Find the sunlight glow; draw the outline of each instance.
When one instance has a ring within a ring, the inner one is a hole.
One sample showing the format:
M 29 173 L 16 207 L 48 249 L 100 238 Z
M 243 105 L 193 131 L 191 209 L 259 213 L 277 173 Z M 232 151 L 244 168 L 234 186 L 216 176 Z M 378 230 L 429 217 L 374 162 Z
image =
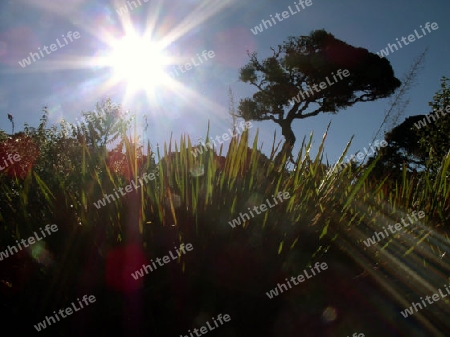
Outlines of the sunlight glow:
M 136 36 L 127 36 L 115 42 L 111 53 L 107 58 L 107 65 L 112 68 L 114 82 L 126 82 L 127 86 L 130 91 L 136 91 L 142 89 L 150 90 L 163 83 L 167 75 L 164 71 L 164 66 L 168 63 L 168 59 L 163 53 L 156 43 L 147 41 Z
M 177 77 L 170 75 L 171 69 L 175 66 L 184 64 L 196 55 L 197 50 L 180 55 L 180 53 L 170 54 L 171 46 L 176 45 L 178 40 L 184 38 L 209 20 L 213 20 L 216 15 L 231 5 L 235 0 L 210 0 L 199 1 L 189 13 L 182 15 L 181 20 L 170 18 L 161 19 L 161 13 L 163 9 L 169 13 L 178 8 L 176 4 L 167 4 L 161 0 L 144 4 L 140 9 L 147 12 L 147 21 L 143 30 L 136 30 L 135 12 L 129 12 L 124 15 L 119 15 L 113 10 L 124 6 L 122 1 L 112 0 L 108 3 L 99 7 L 95 24 L 81 25 L 82 20 L 70 17 L 62 7 L 54 5 L 48 5 L 44 0 L 35 0 L 32 4 L 44 11 L 64 17 L 75 23 L 84 34 L 95 37 L 98 41 L 98 49 L 94 55 L 79 54 L 75 52 L 71 55 L 42 60 L 25 71 L 30 72 L 49 72 L 63 70 L 91 70 L 97 74 L 85 82 L 83 90 L 89 90 L 91 94 L 99 96 L 109 95 L 120 90 L 123 94 L 121 103 L 125 105 L 133 99 L 140 96 L 140 92 L 144 92 L 149 103 L 158 105 L 164 99 L 164 95 L 158 95 L 157 91 L 161 89 L 164 93 L 205 106 L 210 111 L 224 110 L 222 106 L 211 99 L 182 84 Z

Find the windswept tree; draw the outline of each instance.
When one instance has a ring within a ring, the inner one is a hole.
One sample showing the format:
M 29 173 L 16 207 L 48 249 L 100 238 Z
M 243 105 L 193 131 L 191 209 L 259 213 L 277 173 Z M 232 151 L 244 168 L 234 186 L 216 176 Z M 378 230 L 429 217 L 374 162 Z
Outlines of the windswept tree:
M 389 61 L 363 48 L 357 48 L 337 39 L 331 34 L 322 29 L 311 32 L 309 36 L 291 37 L 277 48 L 271 48 L 273 55 L 262 61 L 258 60 L 256 53 L 249 54 L 250 60 L 240 71 L 240 80 L 256 87 L 257 91 L 252 98 L 247 98 L 240 101 L 238 109 L 238 115 L 246 120 L 254 120 L 258 121 L 271 120 L 280 125 L 285 140 L 284 149 L 291 152 L 296 140 L 292 127 L 293 120 L 315 116 L 321 113 L 336 113 L 340 110 L 349 107 L 358 102 L 372 101 L 392 95 L 401 83 L 395 76 Z
M 419 144 L 420 138 L 413 130 L 414 126 L 426 116 L 423 115 L 407 117 L 404 122 L 396 126 L 385 134 L 384 138 L 388 144 L 387 147 L 381 148 L 378 154 L 379 159 L 371 173 L 371 176 L 379 180 L 387 176 L 393 181 L 397 181 L 402 179 L 402 173 L 404 169 L 408 174 L 416 171 L 425 165 L 428 158 L 427 153 L 421 150 Z M 375 159 L 375 157 L 370 157 L 366 166 L 369 166 Z
M 63 134 L 71 135 L 75 137 L 92 148 L 103 148 L 115 141 L 119 140 L 130 127 L 134 117 L 130 115 L 129 111 L 124 111 L 121 105 L 113 103 L 111 99 L 108 98 L 107 100 L 101 103 L 97 103 L 95 110 L 81 113 L 86 121 L 80 121 L 76 124 L 71 124 L 66 122 L 62 122 Z
M 442 76 L 440 85 L 441 89 L 437 91 L 433 97 L 433 100 L 429 104 L 432 110 L 426 118 L 427 123 L 426 127 L 415 127 L 414 129 L 416 133 L 420 138 L 419 143 L 419 147 L 422 152 L 427 152 L 429 157 L 428 166 L 433 170 L 439 169 L 443 158 L 450 150 L 450 88 L 448 82 L 449 78 Z
M 397 178 L 401 177 L 401 173 L 404 167 L 408 172 L 421 171 L 426 168 L 435 173 L 439 170 L 443 159 L 449 151 L 450 147 L 450 89 L 447 82 L 448 78 L 442 76 L 441 83 L 441 89 L 435 93 L 432 101 L 428 103 L 431 111 L 426 115 L 417 115 L 408 117 L 401 123 L 385 134 L 385 139 L 388 143 L 388 146 L 380 150 L 380 159 L 372 172 L 379 178 L 388 174 L 393 178 Z

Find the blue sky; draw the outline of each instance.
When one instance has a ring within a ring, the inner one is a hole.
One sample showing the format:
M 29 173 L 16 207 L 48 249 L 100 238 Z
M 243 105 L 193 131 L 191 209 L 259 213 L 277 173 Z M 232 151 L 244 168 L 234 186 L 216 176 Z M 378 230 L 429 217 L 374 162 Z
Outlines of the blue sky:
M 436 22 L 439 28 L 388 56 L 397 77 L 401 78 L 424 49 L 429 48 L 425 61 L 413 87 L 408 94 L 410 102 L 399 122 L 408 116 L 429 112 L 428 103 L 439 88 L 439 79 L 444 75 L 450 77 L 449 44 L 450 31 L 447 17 L 450 12 L 450 3 L 443 1 L 398 0 L 394 3 L 386 0 L 374 1 L 342 0 L 338 2 L 326 0 L 312 0 L 312 5 L 256 35 L 249 31 L 264 19 L 294 7 L 294 1 L 209 1 L 189 0 L 178 3 L 173 1 L 144 1 L 127 15 L 119 16 L 116 10 L 127 3 L 115 1 L 66 0 L 62 2 L 43 0 L 19 0 L 0 3 L 0 128 L 11 133 L 11 125 L 7 118 L 7 113 L 14 115 L 15 131 L 22 130 L 24 122 L 37 127 L 43 105 L 49 106 L 51 122 L 57 124 L 61 117 L 74 124 L 83 111 L 92 110 L 97 102 L 109 97 L 140 116 L 148 113 L 150 127 L 145 137 L 154 144 L 169 141 L 171 132 L 176 141 L 183 134 L 188 134 L 194 142 L 206 135 L 208 119 L 211 123 L 211 136 L 222 135 L 232 125 L 228 112 L 228 88 L 232 87 L 236 100 L 250 96 L 254 91 L 252 86 L 238 81 L 239 69 L 249 61 L 245 50 L 257 51 L 261 58 L 271 55 L 270 47 L 281 43 L 289 36 L 307 35 L 314 29 L 324 29 L 351 45 L 376 52 L 429 22 Z M 112 69 L 98 64 L 97 60 L 109 53 L 113 42 L 128 34 L 130 30 L 151 33 L 150 41 L 168 41 L 164 54 L 176 59 L 166 66 L 167 73 L 173 67 L 188 61 L 205 50 L 214 52 L 214 57 L 176 77 L 172 84 L 161 84 L 148 91 L 127 92 L 127 82 L 111 83 Z M 320 142 L 328 122 L 332 122 L 325 150 L 331 163 L 337 159 L 351 136 L 356 135 L 350 152 L 354 153 L 368 146 L 381 123 L 389 106 L 389 98 L 372 102 L 360 103 L 335 115 L 323 114 L 307 119 L 295 121 L 293 127 L 299 147 L 302 137 L 313 131 L 316 146 Z M 253 123 L 252 136 L 258 127 L 264 153 L 270 150 L 275 129 L 278 140 L 282 139 L 280 127 L 270 121 Z M 58 38 L 62 46 L 22 69 L 19 63 L 31 53 L 55 43 Z M 63 41 L 69 31 L 79 33 L 79 38 Z

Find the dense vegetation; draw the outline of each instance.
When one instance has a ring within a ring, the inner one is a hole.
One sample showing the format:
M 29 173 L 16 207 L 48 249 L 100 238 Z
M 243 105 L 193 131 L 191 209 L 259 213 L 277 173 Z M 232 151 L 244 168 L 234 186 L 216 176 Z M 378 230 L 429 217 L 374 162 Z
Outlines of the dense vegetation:
M 388 331 L 416 335 L 449 329 L 444 301 L 431 307 L 418 318 L 403 319 L 398 312 L 425 292 L 416 292 L 425 280 L 435 288 L 442 287 L 446 277 L 437 277 L 447 263 L 448 231 L 450 201 L 449 152 L 412 173 L 399 165 L 394 179 L 377 164 L 384 160 L 383 153 L 368 164 L 346 165 L 339 169 L 323 161 L 327 132 L 315 157 L 310 156 L 313 137 L 303 139 L 293 170 L 286 170 L 288 152 L 281 156 L 282 162 L 275 164 L 274 158 L 280 151 L 274 146 L 268 158 L 258 150 L 258 134 L 251 141 L 247 132 L 231 140 L 227 154 L 206 151 L 198 157 L 191 156 L 193 145 L 188 137 L 164 145 L 163 151 L 154 151 L 150 144 L 141 144 L 132 126 L 135 121 L 121 107 L 107 101 L 84 114 L 86 121 L 77 126 L 63 123 L 62 130 L 48 125 L 48 114 L 45 109 L 39 126 L 9 135 L 3 132 L 0 157 L 6 157 L 8 153 L 20 153 L 22 159 L 0 173 L 0 251 L 50 224 L 56 224 L 59 230 L 47 239 L 0 261 L 1 316 L 6 320 L 18 320 L 17 328 L 30 332 L 47 315 L 86 294 L 96 296 L 96 303 L 73 316 L 47 328 L 45 332 L 54 335 L 121 333 L 132 336 L 155 334 L 159 336 L 186 334 L 193 319 L 201 323 L 220 313 L 231 315 L 231 322 L 219 332 L 224 336 L 298 336 L 299 332 L 316 335 L 349 335 L 356 331 L 378 336 Z M 420 226 L 412 227 L 368 249 L 361 242 L 384 226 L 395 222 L 413 210 L 424 210 L 426 217 Z M 265 293 L 290 276 L 297 275 L 311 263 L 326 261 L 330 267 L 323 275 L 292 289 L 275 299 L 268 299 Z M 153 258 L 163 256 L 181 243 L 192 243 L 192 252 L 138 280 L 130 275 Z M 290 192 L 288 200 L 234 228 L 228 224 L 231 220 L 279 192 Z M 98 209 L 94 203 L 147 173 L 155 173 L 157 178 Z M 347 154 L 349 143 L 339 161 Z M 428 276 L 430 268 L 437 276 Z

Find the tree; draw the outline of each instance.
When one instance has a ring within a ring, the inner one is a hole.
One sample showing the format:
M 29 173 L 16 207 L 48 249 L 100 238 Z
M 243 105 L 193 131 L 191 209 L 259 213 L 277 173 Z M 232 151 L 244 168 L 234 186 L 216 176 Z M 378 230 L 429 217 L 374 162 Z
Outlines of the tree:
M 433 172 L 437 172 L 441 165 L 442 160 L 448 152 L 450 148 L 450 114 L 446 111 L 450 111 L 450 89 L 447 84 L 448 78 L 443 77 L 441 80 L 441 88 L 433 97 L 433 101 L 428 103 L 432 110 L 428 115 L 416 115 L 408 117 L 400 124 L 385 134 L 385 139 L 388 143 L 388 146 L 380 150 L 380 160 L 376 165 L 373 172 L 379 179 L 389 173 L 392 178 L 400 178 L 403 166 L 408 172 L 419 171 L 427 168 Z M 372 162 L 370 159 L 368 165 Z
M 401 179 L 403 169 L 410 173 L 415 171 L 425 164 L 428 155 L 419 150 L 418 142 L 420 138 L 413 130 L 414 124 L 426 116 L 422 115 L 407 117 L 402 123 L 386 133 L 384 137 L 388 145 L 380 150 L 378 154 L 379 160 L 375 165 L 371 174 L 377 180 L 389 175 L 391 180 L 394 181 Z M 370 157 L 366 165 L 367 167 L 374 161 L 376 157 Z
M 434 172 L 441 166 L 441 162 L 444 156 L 449 152 L 450 146 L 450 88 L 447 82 L 449 79 L 444 76 L 441 79 L 441 88 L 433 97 L 433 101 L 428 103 L 432 110 L 426 118 L 427 123 L 426 127 L 414 128 L 415 133 L 420 137 L 419 142 L 419 150 L 422 153 L 427 153 L 429 162 L 428 165 Z
M 331 34 L 322 29 L 311 32 L 309 36 L 291 37 L 276 49 L 272 48 L 273 55 L 260 62 L 256 53 L 249 54 L 250 60 L 240 71 L 240 80 L 256 87 L 258 91 L 251 97 L 239 101 L 238 115 L 246 120 L 271 120 L 280 125 L 285 140 L 284 149 L 291 152 L 296 140 L 295 136 L 292 130 L 292 122 L 296 119 L 302 119 L 315 116 L 322 112 L 335 114 L 338 110 L 347 108 L 358 102 L 372 101 L 392 95 L 401 83 L 395 76 L 389 61 L 374 54 L 363 48 L 357 48 L 337 39 Z M 346 69 L 348 74 L 341 75 Z
M 7 115 L 10 122 L 11 122 L 12 126 L 12 134 L 14 134 L 14 124 L 13 117 L 12 115 L 8 113 Z
M 130 128 L 133 118 L 133 117 L 118 104 L 114 104 L 110 98 L 105 101 L 96 105 L 96 109 L 93 111 L 83 112 L 83 116 L 86 121 L 81 121 L 76 124 L 70 124 L 66 122 L 62 122 L 63 134 L 70 135 L 66 130 L 71 130 L 71 135 L 75 137 L 80 141 L 87 144 L 91 148 L 103 148 L 107 145 L 119 139 Z
M 389 109 L 387 110 L 384 118 L 380 126 L 374 136 L 372 142 L 379 138 L 378 137 L 381 131 L 387 132 L 387 130 L 394 127 L 398 122 L 400 118 L 403 114 L 409 104 L 409 98 L 405 96 L 414 83 L 416 79 L 418 72 L 422 69 L 422 65 L 425 59 L 428 48 L 426 48 L 412 63 L 409 70 L 404 74 L 401 80 L 402 84 L 396 91 L 395 95 L 392 96 L 390 100 L 391 101 Z

